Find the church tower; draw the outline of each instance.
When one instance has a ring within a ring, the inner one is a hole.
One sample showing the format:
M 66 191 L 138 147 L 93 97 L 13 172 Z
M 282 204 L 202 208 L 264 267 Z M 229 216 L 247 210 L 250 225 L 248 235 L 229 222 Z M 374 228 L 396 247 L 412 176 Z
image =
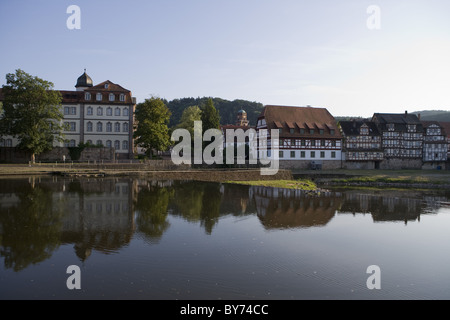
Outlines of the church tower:
M 237 120 L 236 125 L 239 126 L 247 127 L 249 125 L 249 121 L 247 119 L 247 115 L 246 111 L 242 110 L 239 110 L 237 116 Z

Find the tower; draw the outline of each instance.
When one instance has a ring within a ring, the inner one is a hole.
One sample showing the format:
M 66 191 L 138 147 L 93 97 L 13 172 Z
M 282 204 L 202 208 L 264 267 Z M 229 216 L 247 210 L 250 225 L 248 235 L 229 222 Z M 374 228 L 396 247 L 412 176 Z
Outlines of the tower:
M 239 110 L 237 116 L 237 120 L 236 125 L 238 126 L 242 126 L 247 127 L 249 125 L 249 121 L 247 119 L 247 115 L 246 111 L 242 110 Z

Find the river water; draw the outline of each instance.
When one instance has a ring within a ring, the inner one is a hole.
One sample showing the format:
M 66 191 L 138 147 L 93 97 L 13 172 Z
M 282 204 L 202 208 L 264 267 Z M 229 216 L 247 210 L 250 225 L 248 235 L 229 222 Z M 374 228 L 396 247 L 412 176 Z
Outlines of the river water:
M 93 178 L 32 177 L 0 180 L 0 299 L 91 299 L 238 300 L 379 299 L 450 299 L 450 192 L 439 190 L 374 190 L 336 189 L 314 196 L 292 190 L 190 181 L 158 181 L 130 178 Z M 67 270 L 69 266 L 79 267 L 78 271 Z

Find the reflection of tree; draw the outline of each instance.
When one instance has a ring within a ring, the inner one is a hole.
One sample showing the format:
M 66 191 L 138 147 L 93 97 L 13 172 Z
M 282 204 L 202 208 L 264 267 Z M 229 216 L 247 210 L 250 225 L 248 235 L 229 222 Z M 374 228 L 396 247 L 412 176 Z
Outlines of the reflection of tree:
M 217 184 L 210 184 L 206 185 L 204 190 L 203 197 L 201 215 L 201 225 L 204 226 L 206 233 L 210 235 L 214 226 L 218 221 L 220 215 L 220 211 L 221 197 L 222 195 L 220 191 L 220 185 L 216 183 Z
M 173 214 L 177 213 L 187 220 L 193 222 L 200 221 L 200 223 L 208 234 L 211 234 L 213 227 L 217 223 L 220 216 L 220 205 L 222 200 L 222 196 L 219 183 L 204 183 L 196 181 L 189 182 L 183 182 L 176 185 L 174 201 L 178 211 Z
M 28 265 L 38 263 L 50 257 L 52 253 L 60 245 L 61 224 L 60 220 L 62 216 L 62 212 L 56 209 L 60 207 L 54 204 L 51 190 L 45 189 L 39 186 L 33 188 L 29 185 L 16 194 L 20 200 L 17 206 L 5 208 L 0 208 L 0 223 L 2 231 L 2 237 L 0 243 L 0 255 L 5 257 L 5 267 L 18 271 L 25 269 Z
M 139 191 L 135 205 L 135 208 L 138 213 L 137 220 L 137 230 L 142 233 L 153 241 L 160 239 L 162 235 L 167 229 L 169 227 L 169 223 L 167 220 L 169 201 L 173 194 L 173 190 L 170 188 L 155 186 L 150 186 Z

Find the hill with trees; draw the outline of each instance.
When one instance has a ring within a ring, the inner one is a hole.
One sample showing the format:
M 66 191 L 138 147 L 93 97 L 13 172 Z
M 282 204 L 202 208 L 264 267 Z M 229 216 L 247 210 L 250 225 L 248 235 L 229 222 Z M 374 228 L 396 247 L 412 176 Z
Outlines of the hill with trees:
M 262 103 L 248 101 L 239 99 L 231 101 L 219 98 L 201 97 L 196 98 L 186 98 L 176 99 L 169 101 L 165 101 L 165 103 L 171 112 L 171 116 L 169 124 L 171 128 L 175 127 L 180 121 L 184 110 L 190 107 L 195 106 L 201 107 L 207 104 L 208 100 L 211 99 L 215 107 L 219 112 L 221 125 L 230 124 L 235 124 L 238 111 L 242 109 L 247 112 L 247 118 L 250 122 L 250 126 L 255 126 L 257 119 L 264 107 Z
M 435 121 L 450 122 L 450 111 L 438 110 L 426 110 L 422 111 L 416 111 L 411 113 L 418 115 L 420 114 L 420 119 L 424 121 Z

